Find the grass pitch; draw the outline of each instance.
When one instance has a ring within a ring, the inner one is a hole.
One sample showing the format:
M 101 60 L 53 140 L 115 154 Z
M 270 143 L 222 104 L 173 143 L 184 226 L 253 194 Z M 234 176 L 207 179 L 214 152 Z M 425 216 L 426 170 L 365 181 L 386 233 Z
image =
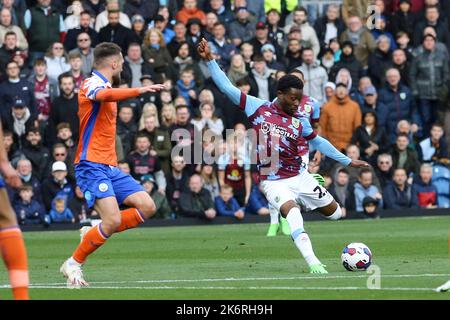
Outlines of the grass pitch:
M 72 253 L 79 241 L 78 231 L 24 233 L 28 250 L 32 299 L 284 299 L 450 299 L 450 293 L 436 293 L 431 290 L 450 279 L 450 264 L 448 244 L 450 217 L 425 217 L 419 218 L 385 219 L 373 221 L 360 220 L 331 222 L 307 222 L 305 226 L 312 240 L 316 254 L 328 267 L 329 275 L 310 275 L 306 264 L 289 237 L 280 234 L 272 239 L 265 236 L 268 224 L 256 224 L 183 227 L 141 228 L 114 235 L 106 244 L 89 258 L 84 268 L 85 276 L 91 287 L 79 290 L 69 290 L 65 288 L 65 281 L 59 272 L 60 265 Z M 368 289 L 366 284 L 370 275 L 364 272 L 347 272 L 340 263 L 340 255 L 343 248 L 349 242 L 362 242 L 369 246 L 374 256 L 373 264 L 379 266 L 381 273 L 381 290 Z M 2 265 L 0 269 L 0 299 L 11 299 L 6 270 Z

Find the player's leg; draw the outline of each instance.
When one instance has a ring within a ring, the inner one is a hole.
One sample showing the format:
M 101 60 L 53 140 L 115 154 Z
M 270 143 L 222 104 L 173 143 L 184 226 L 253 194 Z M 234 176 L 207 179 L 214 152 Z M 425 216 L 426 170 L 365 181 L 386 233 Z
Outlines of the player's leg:
M 0 251 L 9 274 L 10 282 L 13 292 L 14 299 L 19 300 L 28 300 L 29 298 L 28 288 L 29 284 L 28 263 L 26 250 L 21 231 L 18 226 L 15 214 L 10 204 L 5 187 L 0 189 Z
M 270 224 L 266 236 L 272 237 L 277 235 L 280 226 L 279 219 L 279 212 L 274 206 L 269 203 Z

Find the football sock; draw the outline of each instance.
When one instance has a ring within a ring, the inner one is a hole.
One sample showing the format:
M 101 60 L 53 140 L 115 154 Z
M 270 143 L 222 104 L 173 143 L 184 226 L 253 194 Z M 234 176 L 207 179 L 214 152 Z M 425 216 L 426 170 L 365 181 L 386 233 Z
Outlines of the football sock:
M 72 256 L 75 261 L 80 264 L 84 263 L 88 256 L 104 244 L 109 237 L 109 236 L 104 233 L 101 228 L 102 224 L 101 223 L 87 232 L 82 241 L 77 248 Z
M 279 224 L 279 212 L 276 208 L 269 204 L 270 222 L 270 224 Z
M 291 231 L 291 235 L 294 242 L 308 264 L 308 265 L 319 264 L 320 262 L 314 253 L 311 242 L 309 237 L 303 228 L 303 219 L 299 208 L 293 207 L 289 212 L 286 218 L 289 224 Z
M 340 206 L 338 205 L 337 204 L 337 208 L 333 214 L 329 216 L 325 216 L 327 219 L 332 220 L 339 220 L 342 216 L 342 211 Z
M 0 229 L 0 250 L 7 269 L 9 274 L 10 282 L 15 300 L 29 300 L 29 291 L 28 293 L 29 280 L 27 254 L 21 231 L 18 227 L 11 227 L 13 228 Z
M 144 216 L 140 213 L 138 209 L 134 208 L 130 208 L 125 210 L 121 211 L 121 215 L 122 217 L 121 221 L 121 225 L 117 228 L 116 233 L 121 232 L 128 229 L 134 228 L 141 224 L 145 222 Z

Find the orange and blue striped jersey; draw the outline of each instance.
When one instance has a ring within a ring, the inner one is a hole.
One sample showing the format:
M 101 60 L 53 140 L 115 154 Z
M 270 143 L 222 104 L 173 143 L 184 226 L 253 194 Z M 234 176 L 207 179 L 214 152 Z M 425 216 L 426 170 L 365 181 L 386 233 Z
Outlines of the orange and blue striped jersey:
M 84 81 L 81 86 L 78 95 L 78 102 L 79 106 L 78 115 L 80 123 L 80 131 L 78 147 L 75 160 L 75 165 L 82 161 L 89 161 L 102 164 L 117 166 L 116 143 L 116 131 L 117 101 L 102 101 L 96 100 L 97 93 L 102 90 L 110 90 L 112 86 L 110 82 L 98 71 L 94 70 L 91 76 Z

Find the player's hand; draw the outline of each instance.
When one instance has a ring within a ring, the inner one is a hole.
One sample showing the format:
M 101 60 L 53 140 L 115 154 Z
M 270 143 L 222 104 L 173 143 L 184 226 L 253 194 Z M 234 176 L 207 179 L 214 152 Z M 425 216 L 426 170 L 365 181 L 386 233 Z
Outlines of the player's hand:
M 372 167 L 367 162 L 360 160 L 352 160 L 352 161 L 349 165 L 350 167 L 361 168 L 367 168 Z
M 312 162 L 314 165 L 315 166 L 320 166 L 321 160 L 322 155 L 320 151 L 317 150 L 314 155 Z
M 0 163 L 0 169 L 7 184 L 14 188 L 18 188 L 22 186 L 22 182 L 17 172 L 10 164 L 10 163 L 5 161 L 5 162 Z
M 198 45 L 197 50 L 197 51 L 201 58 L 205 59 L 205 60 L 209 61 L 214 59 L 211 53 L 207 40 L 204 38 L 202 38 L 202 39 Z
M 149 92 L 154 93 L 154 92 L 158 92 L 165 89 L 165 86 L 162 84 L 153 84 L 155 85 L 151 85 L 142 87 L 139 88 L 140 95 L 141 94 Z

